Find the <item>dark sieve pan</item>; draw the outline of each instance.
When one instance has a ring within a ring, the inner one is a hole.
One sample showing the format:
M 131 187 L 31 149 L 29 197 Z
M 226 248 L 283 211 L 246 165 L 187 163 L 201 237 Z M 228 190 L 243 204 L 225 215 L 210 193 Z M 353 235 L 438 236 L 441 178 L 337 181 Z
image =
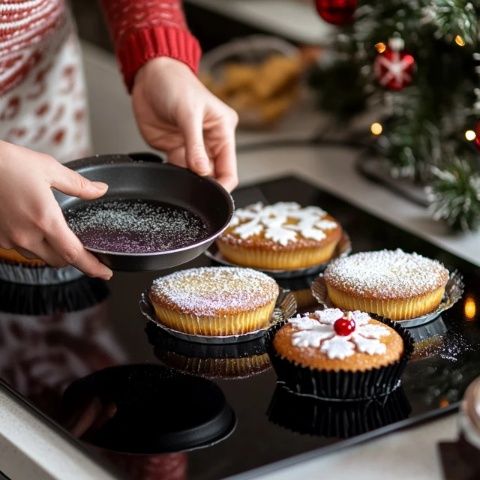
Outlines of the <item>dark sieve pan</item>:
M 167 164 L 161 157 L 150 153 L 136 153 L 125 155 L 100 155 L 73 161 L 65 165 L 91 180 L 106 182 L 110 187 L 102 200 L 133 199 L 158 202 L 182 208 L 197 215 L 206 225 L 207 233 L 197 242 L 171 250 L 145 253 L 122 253 L 97 249 L 86 246 L 88 250 L 95 254 L 103 263 L 114 270 L 127 271 L 153 271 L 174 267 L 190 261 L 204 252 L 229 224 L 234 210 L 233 200 L 228 192 L 214 180 L 206 177 L 201 177 L 186 169 Z M 54 195 L 64 212 L 85 206 L 86 201 L 55 191 Z

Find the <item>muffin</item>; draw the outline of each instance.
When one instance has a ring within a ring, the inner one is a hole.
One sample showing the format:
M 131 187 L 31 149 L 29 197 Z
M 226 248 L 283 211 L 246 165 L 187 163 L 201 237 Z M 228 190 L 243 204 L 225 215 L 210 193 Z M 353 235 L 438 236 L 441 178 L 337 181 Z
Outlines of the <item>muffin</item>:
M 273 279 L 262 273 L 251 269 L 223 267 L 204 267 L 180 271 L 155 280 L 150 288 L 149 297 L 159 322 L 168 327 L 188 334 L 214 336 L 239 335 L 265 328 L 269 325 L 279 291 L 279 287 Z
M 400 376 L 413 347 L 413 343 L 408 333 L 398 325 L 384 323 L 374 319 L 368 313 L 357 311 L 351 312 L 333 308 L 305 314 L 291 319 L 282 326 L 271 330 L 268 342 L 272 363 L 280 379 L 294 392 L 312 395 L 327 399 L 362 399 L 390 393 L 398 386 Z
M 22 255 L 13 249 L 8 249 L 0 248 L 0 260 L 25 266 L 33 267 L 46 266 L 46 264 L 43 260 L 39 259 L 33 259 L 27 258 Z
M 281 202 L 265 206 L 261 203 L 257 203 L 236 211 L 229 226 L 216 242 L 220 252 L 225 259 L 239 265 L 270 270 L 293 270 L 310 267 L 324 263 L 331 259 L 342 234 L 342 229 L 338 222 L 319 207 L 313 206 L 302 208 L 299 204 L 292 202 Z
M 324 278 L 330 300 L 336 307 L 352 310 L 362 310 L 377 314 L 393 320 L 402 320 L 415 318 L 433 311 L 438 307 L 445 293 L 445 288 L 449 278 L 449 272 L 442 264 L 437 261 L 426 258 L 415 253 L 406 253 L 398 249 L 393 251 L 387 250 L 359 253 L 332 262 L 325 271 Z

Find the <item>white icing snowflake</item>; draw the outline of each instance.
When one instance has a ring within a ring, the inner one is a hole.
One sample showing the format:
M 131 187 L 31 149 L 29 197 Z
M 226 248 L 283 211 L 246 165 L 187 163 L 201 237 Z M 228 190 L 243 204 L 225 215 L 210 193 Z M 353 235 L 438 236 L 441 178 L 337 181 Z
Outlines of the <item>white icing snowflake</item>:
M 294 241 L 296 238 L 296 233 L 293 231 L 283 227 L 279 226 L 269 227 L 265 232 L 265 238 L 269 239 L 284 246 L 288 244 L 290 241 Z
M 357 351 L 371 355 L 385 353 L 386 345 L 380 341 L 381 337 L 389 335 L 389 330 L 383 326 L 369 323 L 370 317 L 367 313 L 358 311 L 344 313 L 343 311 L 337 308 L 331 308 L 296 317 L 289 320 L 292 325 L 299 330 L 292 334 L 292 345 L 305 348 L 318 348 L 331 359 L 343 359 L 352 355 Z M 336 333 L 334 327 L 335 322 L 345 316 L 355 321 L 355 330 L 349 335 L 343 336 Z
M 265 238 L 269 239 L 284 246 L 291 242 L 296 240 L 298 235 L 304 238 L 320 241 L 327 237 L 325 231 L 337 228 L 338 224 L 330 220 L 323 220 L 327 213 L 319 207 L 312 206 L 303 208 L 295 202 L 280 202 L 266 206 L 259 202 L 243 209 L 237 209 L 229 226 L 234 227 L 233 232 L 239 235 L 243 240 L 264 232 Z

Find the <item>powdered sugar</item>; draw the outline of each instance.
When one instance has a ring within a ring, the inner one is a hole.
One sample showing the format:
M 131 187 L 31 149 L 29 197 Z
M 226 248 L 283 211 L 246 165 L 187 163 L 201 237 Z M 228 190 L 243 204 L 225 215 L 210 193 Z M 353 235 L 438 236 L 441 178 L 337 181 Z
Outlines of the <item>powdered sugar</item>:
M 125 199 L 121 200 L 97 202 L 66 212 L 67 221 L 72 229 L 77 235 L 85 246 L 105 251 L 128 253 L 147 253 L 160 252 L 188 246 L 204 238 L 208 235 L 207 227 L 201 219 L 193 213 L 182 208 L 155 202 Z
M 185 313 L 196 314 L 200 316 L 213 316 L 228 310 L 232 312 L 250 310 L 267 304 L 278 296 L 278 286 L 273 279 L 262 273 L 251 269 L 243 268 L 217 267 L 204 267 L 180 271 L 157 279 L 153 283 L 151 290 L 153 297 L 172 304 L 181 311 Z
M 449 274 L 442 264 L 434 260 L 429 259 L 415 253 L 406 253 L 398 249 L 393 251 L 387 250 L 359 253 L 337 260 L 330 264 L 325 273 L 325 281 L 337 288 L 364 295 L 379 296 L 383 298 L 401 298 L 425 294 L 438 288 L 447 283 Z

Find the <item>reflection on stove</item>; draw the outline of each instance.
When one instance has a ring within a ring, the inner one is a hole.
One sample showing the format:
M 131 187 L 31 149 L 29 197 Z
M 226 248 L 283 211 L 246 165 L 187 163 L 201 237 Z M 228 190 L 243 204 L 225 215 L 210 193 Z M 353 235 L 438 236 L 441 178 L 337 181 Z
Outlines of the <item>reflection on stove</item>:
M 123 359 L 123 353 L 106 327 L 107 315 L 107 303 L 104 299 L 107 291 L 104 286 L 101 292 L 87 289 L 83 280 L 62 286 L 48 287 L 15 286 L 15 296 L 4 296 L 0 287 L 0 377 L 16 391 L 33 401 L 41 410 L 57 420 L 62 392 L 72 381 L 94 371 L 117 363 Z M 30 302 L 33 298 L 42 300 L 38 305 L 40 313 L 47 307 L 54 312 L 34 314 L 34 305 Z M 24 305 L 28 314 L 23 314 L 20 300 L 23 296 L 25 301 Z M 89 307 L 70 312 L 68 306 L 81 308 L 82 304 Z M 93 299 L 103 300 L 91 307 Z
M 269 420 L 278 425 L 298 433 L 327 437 L 347 438 L 362 434 L 408 418 L 411 408 L 401 386 L 389 395 L 381 398 L 364 401 L 351 401 L 345 402 L 320 400 L 312 397 L 299 395 L 290 391 L 282 385 L 278 383 L 273 396 L 268 411 Z

